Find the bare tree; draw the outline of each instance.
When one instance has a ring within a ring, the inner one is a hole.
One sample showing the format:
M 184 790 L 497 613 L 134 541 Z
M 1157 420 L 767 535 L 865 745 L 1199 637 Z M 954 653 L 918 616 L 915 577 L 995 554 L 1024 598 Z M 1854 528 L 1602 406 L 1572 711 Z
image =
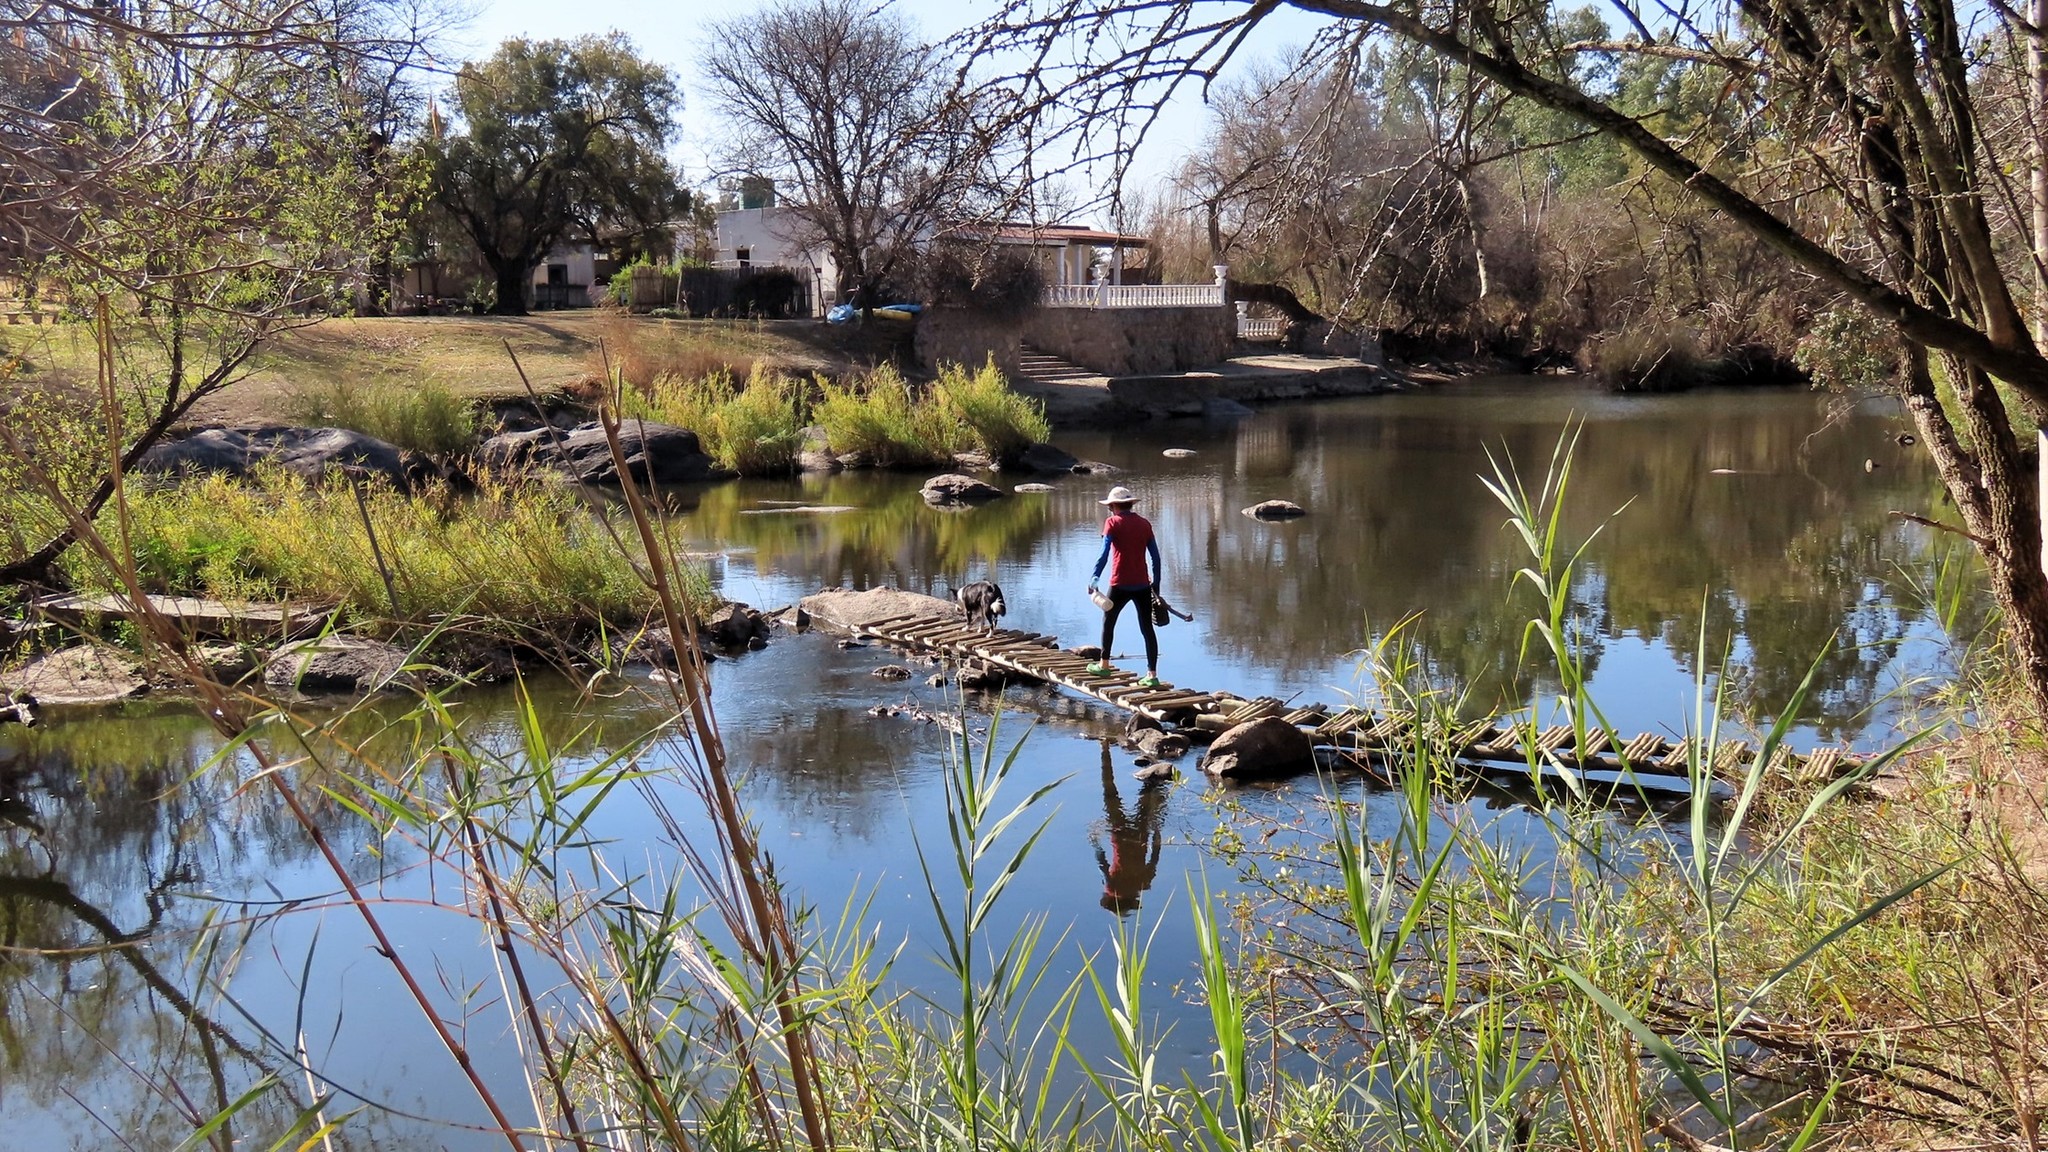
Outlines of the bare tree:
M 1063 133 L 1084 145 L 1158 107 L 1173 84 L 1211 79 L 1253 28 L 1284 5 L 1332 19 L 1317 48 L 1330 55 L 1355 54 L 1386 33 L 1437 54 L 1521 101 L 1556 112 L 1617 141 L 1687 197 L 1713 208 L 1845 299 L 1881 317 L 1900 342 L 1896 389 L 1917 423 L 1970 536 L 1979 545 L 2024 681 L 2038 704 L 2048 708 L 2048 580 L 2044 580 L 2035 490 L 2016 430 L 2014 402 L 2037 423 L 2048 416 L 2048 366 L 2019 302 L 2041 262 L 2033 229 L 1998 228 L 1994 202 L 2023 203 L 2032 136 L 1988 131 L 1979 102 L 1991 77 L 1977 49 L 2000 40 L 2026 46 L 2040 33 L 2005 6 L 1961 8 L 1951 0 L 1747 0 L 1613 5 L 1634 31 L 1628 39 L 1573 40 L 1557 33 L 1534 0 L 1432 0 L 1401 6 L 1353 0 L 1297 0 L 1218 6 L 1171 0 L 1015 0 L 973 34 L 971 49 L 981 60 L 1025 60 L 1005 81 L 1021 87 L 1046 136 Z M 1718 137 L 1659 135 L 1650 116 L 1575 71 L 1571 62 L 1590 52 L 1656 58 L 1699 76 L 1756 147 L 1730 148 Z M 1938 392 L 1936 361 L 1951 387 Z
M 871 307 L 875 290 L 905 267 L 917 245 L 959 226 L 985 219 L 1001 201 L 992 172 L 1000 144 L 975 98 L 953 84 L 954 66 L 941 51 L 923 44 L 903 20 L 862 0 L 787 0 L 714 28 L 706 65 L 718 106 L 736 131 L 725 162 L 735 171 L 777 178 L 798 233 L 789 239 L 824 246 L 836 266 L 840 298 L 857 298 Z
M 277 327 L 349 304 L 392 229 L 389 192 L 405 175 L 392 141 L 403 123 L 409 74 L 427 59 L 422 12 L 375 0 L 204 1 L 132 6 L 22 0 L 0 2 L 0 269 L 77 316 L 98 318 L 110 371 L 99 398 L 75 397 L 98 414 L 98 438 L 109 436 L 124 469 L 204 397 L 228 385 L 260 342 Z M 0 583 L 42 578 L 73 539 L 72 527 L 50 509 L 10 517 Z M 14 387 L 4 414 L 15 436 L 40 452 L 42 467 L 79 452 L 77 426 L 60 423 L 79 406 Z M 95 441 L 102 465 L 69 478 L 77 501 L 90 515 L 114 493 L 102 441 Z

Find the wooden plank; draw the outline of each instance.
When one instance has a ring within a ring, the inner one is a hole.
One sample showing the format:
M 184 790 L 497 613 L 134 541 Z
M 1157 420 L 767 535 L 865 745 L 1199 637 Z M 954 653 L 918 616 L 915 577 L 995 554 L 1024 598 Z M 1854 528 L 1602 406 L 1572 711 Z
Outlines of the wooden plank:
M 267 602 L 229 602 L 204 598 L 146 595 L 148 606 L 190 635 L 252 637 L 268 634 L 300 635 L 323 628 L 328 609 L 314 605 Z M 46 617 L 71 622 L 89 615 L 131 620 L 140 615 L 123 597 L 66 595 L 47 596 L 31 601 L 30 607 Z
M 1824 783 L 1834 779 L 1845 757 L 1844 750 L 1838 747 L 1824 747 L 1814 751 L 1800 768 L 1798 779 L 1803 783 Z
M 1574 732 L 1572 725 L 1555 725 L 1541 733 L 1536 740 L 1536 748 L 1540 753 L 1554 755 L 1572 739 Z
M 1599 756 L 1605 752 L 1610 745 L 1610 738 L 1606 729 L 1597 727 L 1588 730 L 1584 743 L 1578 748 L 1577 757 L 1579 761 L 1584 762 Z
M 1660 734 L 1646 732 L 1639 734 L 1629 741 L 1620 754 L 1622 759 L 1632 768 L 1648 764 L 1656 757 L 1666 751 L 1666 741 Z

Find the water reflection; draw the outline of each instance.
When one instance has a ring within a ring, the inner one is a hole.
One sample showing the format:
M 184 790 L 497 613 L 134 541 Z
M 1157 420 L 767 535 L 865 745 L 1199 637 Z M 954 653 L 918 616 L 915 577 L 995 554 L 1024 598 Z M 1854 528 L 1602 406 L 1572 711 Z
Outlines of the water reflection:
M 1832 420 L 1819 399 L 1798 393 L 1620 399 L 1556 385 L 1503 381 L 1444 392 L 1268 410 L 1232 426 L 1188 423 L 1059 438 L 1073 452 L 1122 466 L 1158 530 L 1171 596 L 1199 617 L 1197 628 L 1166 633 L 1163 675 L 1242 690 L 1320 693 L 1351 680 L 1348 656 L 1407 616 L 1432 672 L 1468 687 L 1474 713 L 1514 708 L 1556 691 L 1555 679 L 1522 659 L 1522 623 L 1537 607 L 1511 577 L 1528 559 L 1479 481 L 1491 453 L 1516 462 L 1535 485 L 1567 420 L 1585 419 L 1567 503 L 1567 538 L 1582 538 L 1612 516 L 1576 571 L 1570 617 L 1605 705 L 1669 725 L 1669 704 L 1631 699 L 1689 681 L 1703 639 L 1711 673 L 1732 654 L 1734 704 L 1760 718 L 1787 700 L 1818 656 L 1821 670 L 1805 718 L 1815 739 L 1853 738 L 1903 677 L 1901 659 L 1910 640 L 1936 633 L 1914 585 L 1930 583 L 1939 556 L 1927 530 L 1889 516 L 1891 508 L 1937 516 L 1940 487 L 1921 453 L 1894 443 L 1898 417 L 1872 408 Z M 736 595 L 797 595 L 825 585 L 886 583 L 939 592 L 989 574 L 1004 583 L 1014 623 L 1087 643 L 1099 620 L 1080 598 L 1099 532 L 1102 478 L 1062 478 L 1052 495 L 1013 497 L 959 514 L 936 513 L 915 495 L 921 477 L 841 476 L 712 488 L 683 520 L 693 542 L 736 549 L 726 571 Z M 1310 511 L 1301 521 L 1263 524 L 1237 510 L 1270 497 L 1292 500 Z M 790 498 L 859 508 L 829 516 L 749 515 Z M 1164 446 L 1194 447 L 1194 459 L 1163 460 Z
M 1142 895 L 1151 888 L 1158 874 L 1168 783 L 1160 778 L 1146 779 L 1139 787 L 1135 808 L 1126 809 L 1119 788 L 1109 740 L 1101 743 L 1100 769 L 1105 819 L 1101 836 L 1090 836 L 1104 883 L 1100 906 L 1123 918 L 1140 908 Z M 1106 852 L 1102 842 L 1105 836 L 1109 842 Z

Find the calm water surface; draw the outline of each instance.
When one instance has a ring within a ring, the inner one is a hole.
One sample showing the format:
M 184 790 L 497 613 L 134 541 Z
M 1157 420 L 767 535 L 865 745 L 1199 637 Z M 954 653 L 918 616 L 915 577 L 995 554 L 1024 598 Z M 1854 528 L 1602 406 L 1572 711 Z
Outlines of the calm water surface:
M 1940 515 L 1937 484 L 1892 414 L 1864 410 L 1829 423 L 1815 398 L 1787 393 L 1618 399 L 1551 382 L 1495 381 L 1418 394 L 1269 410 L 1235 425 L 1163 424 L 1058 439 L 1076 455 L 1117 465 L 1159 530 L 1169 596 L 1197 618 L 1162 630 L 1162 674 L 1179 683 L 1335 703 L 1361 690 L 1354 653 L 1405 617 L 1434 670 L 1472 686 L 1474 711 L 1546 705 L 1555 682 L 1518 671 L 1522 623 L 1534 606 L 1509 583 L 1526 558 L 1479 482 L 1488 450 L 1511 457 L 1536 482 L 1567 419 L 1585 419 L 1568 505 L 1574 539 L 1617 512 L 1591 548 L 1575 587 L 1574 619 L 1594 655 L 1593 692 L 1617 727 L 1681 732 L 1692 709 L 1695 650 L 1730 656 L 1730 692 L 1747 718 L 1768 720 L 1818 657 L 1821 675 L 1798 738 L 1876 745 L 1944 673 L 1944 634 L 1927 602 L 1940 543 L 1889 510 Z M 202 771 L 217 745 L 206 728 L 175 705 L 3 736 L 0 777 L 0 1146 L 48 1148 L 175 1144 L 178 1107 L 147 1084 L 173 1078 L 203 1107 L 268 1072 L 300 1085 L 297 1046 L 341 1095 L 377 1105 L 349 1122 L 340 1147 L 503 1147 L 475 1130 L 481 1111 L 347 911 L 301 833 L 260 789 L 238 789 L 233 771 Z M 781 875 L 831 917 L 852 893 L 869 895 L 885 939 L 909 942 L 897 975 L 912 986 L 935 975 L 912 833 L 942 839 L 944 735 L 930 725 L 867 714 L 879 702 L 957 707 L 947 688 L 876 680 L 871 669 L 896 657 L 811 634 L 714 666 L 714 704 Z M 1108 478 L 1058 478 L 1056 491 L 951 514 L 925 508 L 914 477 L 846 476 L 724 485 L 678 495 L 683 533 L 713 561 L 724 594 L 766 609 L 826 586 L 890 584 L 938 593 L 986 576 L 1005 586 L 1014 625 L 1089 643 L 1100 618 L 1085 597 Z M 1048 914 L 1067 973 L 1130 918 L 1162 923 L 1151 970 L 1164 987 L 1190 975 L 1187 887 L 1231 881 L 1202 848 L 1220 819 L 1289 819 L 1313 798 L 1313 785 L 1238 794 L 1225 812 L 1199 778 L 1146 792 L 1131 779 L 1131 755 L 1110 745 L 1122 718 L 1054 692 L 1011 693 L 1025 786 L 1055 781 L 1051 826 L 1011 897 L 1010 918 Z M 460 904 L 460 889 L 403 842 L 378 840 L 337 807 L 322 817 L 358 877 L 395 901 L 385 915 L 508 1099 L 522 1095 L 487 950 L 470 922 L 434 902 Z M 589 705 L 564 685 L 536 686 L 542 712 L 586 762 L 663 719 L 637 694 Z M 628 873 L 673 870 L 676 851 L 644 804 L 623 792 L 600 819 L 607 857 Z M 480 740 L 516 742 L 509 691 L 473 692 L 460 711 Z M 1503 792 L 1473 801 L 1498 835 L 1548 843 L 1533 813 Z M 1305 520 L 1265 525 L 1237 510 L 1270 497 L 1302 504 Z M 1200 1022 L 1187 1016 L 1170 1056 L 1203 1059 Z M 195 927 L 232 924 L 211 950 L 194 955 Z M 855 509 L 824 516 L 779 511 L 790 500 Z M 1391 804 L 1367 797 L 1368 822 L 1392 822 Z M 200 963 L 232 976 L 223 988 L 194 978 Z M 1117 648 L 1135 657 L 1139 640 L 1128 617 Z

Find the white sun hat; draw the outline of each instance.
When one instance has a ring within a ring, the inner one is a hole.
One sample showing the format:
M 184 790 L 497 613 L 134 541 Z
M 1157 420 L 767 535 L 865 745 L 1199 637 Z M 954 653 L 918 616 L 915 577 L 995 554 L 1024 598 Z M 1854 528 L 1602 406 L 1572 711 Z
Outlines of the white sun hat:
M 1103 505 L 1128 504 L 1134 504 L 1139 500 L 1138 496 L 1126 487 L 1120 485 L 1112 488 L 1106 497 L 1098 502 Z

